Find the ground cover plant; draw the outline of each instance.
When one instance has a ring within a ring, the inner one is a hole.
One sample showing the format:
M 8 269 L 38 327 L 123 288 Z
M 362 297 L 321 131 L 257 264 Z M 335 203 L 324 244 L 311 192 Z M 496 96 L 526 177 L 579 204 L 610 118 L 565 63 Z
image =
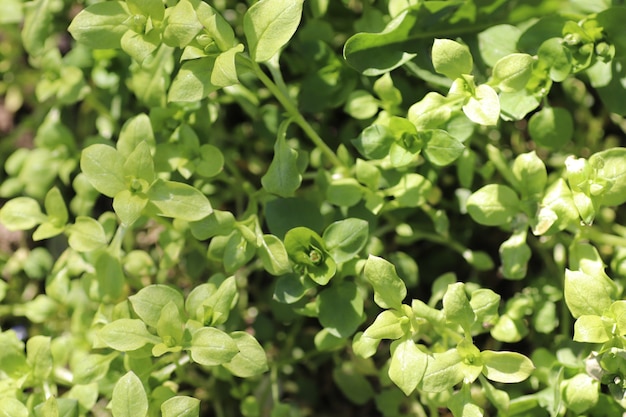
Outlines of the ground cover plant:
M 0 417 L 272 416 L 520 416 L 620 416 L 626 409 L 626 302 L 623 298 L 626 273 L 626 175 L 625 120 L 626 10 L 619 1 L 511 0 L 213 0 L 3 0 L 0 6 L 0 152 L 3 168 L 0 174 Z

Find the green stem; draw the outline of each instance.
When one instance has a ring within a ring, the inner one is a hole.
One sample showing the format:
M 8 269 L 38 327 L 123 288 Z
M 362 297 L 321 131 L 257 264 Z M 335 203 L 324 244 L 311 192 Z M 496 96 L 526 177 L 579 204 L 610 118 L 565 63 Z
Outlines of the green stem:
M 343 163 L 307 121 L 302 115 L 293 102 L 264 72 L 256 62 L 252 61 L 250 63 L 256 75 L 259 79 L 268 89 L 281 104 L 287 112 L 305 133 L 314 144 L 318 148 L 323 152 L 333 165 L 337 167 L 343 167 Z
M 586 227 L 581 229 L 581 236 L 590 240 L 594 242 L 594 243 L 612 246 L 615 247 L 626 247 L 626 238 L 624 237 L 614 235 L 605 233 L 602 232 L 593 227 Z

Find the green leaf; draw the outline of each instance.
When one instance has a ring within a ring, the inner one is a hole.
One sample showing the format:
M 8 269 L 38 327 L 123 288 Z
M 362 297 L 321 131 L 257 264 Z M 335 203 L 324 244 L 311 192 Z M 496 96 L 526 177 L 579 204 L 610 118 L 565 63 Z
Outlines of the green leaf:
M 74 363 L 74 357 L 71 362 L 75 385 L 76 384 L 87 384 L 98 381 L 107 375 L 111 363 L 118 355 L 117 351 L 107 355 L 93 354 L 77 357 Z
M 244 17 L 243 26 L 246 39 L 248 43 L 248 48 L 251 58 L 257 62 L 264 62 L 269 60 L 287 44 L 296 31 L 301 19 L 302 14 L 303 0 L 260 0 L 249 8 Z
M 288 259 L 288 255 L 284 246 L 283 242 L 274 235 L 267 234 L 263 236 L 262 243 L 258 253 L 261 260 L 266 271 L 273 275 L 278 276 L 291 272 L 291 267 Z
M 200 364 L 207 366 L 214 366 L 227 363 L 233 359 L 241 351 L 234 339 L 226 333 L 216 328 L 210 327 L 204 327 L 195 331 L 192 336 L 191 345 L 189 348 L 192 360 Z
M 581 271 L 574 271 L 566 268 L 565 274 L 564 291 L 565 301 L 573 317 L 577 318 L 584 315 L 593 315 L 602 316 L 604 312 L 612 303 L 611 297 L 611 293 L 607 287 L 602 281 L 601 277 L 589 275 Z
M 589 158 L 589 164 L 596 169 L 596 183 L 604 182 L 606 185 L 601 194 L 601 204 L 605 205 L 614 206 L 620 205 L 626 202 L 626 168 L 624 165 L 624 158 L 626 158 L 626 148 L 617 148 L 608 149 L 594 154 Z
M 180 312 L 184 310 L 184 300 L 182 294 L 177 290 L 168 286 L 160 284 L 155 284 L 143 288 L 135 294 L 130 296 L 129 300 L 136 314 L 148 325 L 156 328 L 163 308 L 172 300 Z
M 353 178 L 340 178 L 331 182 L 328 186 L 326 196 L 329 203 L 340 206 L 347 207 L 351 207 L 357 204 L 363 198 L 363 188 L 361 184 Z
M 316 349 L 321 352 L 329 352 L 336 351 L 343 348 L 347 345 L 347 340 L 344 338 L 338 337 L 332 334 L 330 329 L 324 328 L 315 334 L 314 340 L 314 344 Z
M 435 39 L 432 48 L 432 58 L 434 70 L 452 80 L 454 80 L 465 74 L 471 74 L 473 69 L 473 59 L 468 47 L 452 40 L 446 39 Z
M 358 137 L 357 139 L 353 140 L 353 143 L 359 152 L 367 159 L 381 159 L 387 156 L 390 148 L 394 141 L 394 138 L 389 129 L 384 126 L 376 124 L 373 124 L 364 129 Z
M 151 186 L 148 191 L 147 196 L 150 201 L 147 207 L 156 214 L 162 216 L 175 218 L 187 221 L 198 221 L 212 213 L 212 209 L 209 201 L 203 193 L 190 185 L 178 182 L 157 179 Z
M 356 119 L 363 120 L 368 119 L 376 115 L 379 109 L 379 103 L 370 93 L 364 90 L 354 90 L 348 97 L 345 105 L 344 106 L 344 111 L 352 117 Z
M 111 408 L 113 417 L 143 417 L 147 416 L 148 408 L 148 399 L 143 385 L 141 381 L 134 372 L 130 371 L 120 378 L 113 389 L 111 401 Z
M 269 369 L 265 352 L 257 340 L 251 335 L 243 331 L 237 331 L 230 334 L 240 352 L 229 362 L 222 365 L 234 375 L 243 378 L 247 378 L 255 376 L 265 372 Z
M 447 321 L 460 325 L 464 330 L 469 331 L 476 318 L 475 314 L 467 296 L 464 283 L 458 282 L 448 286 L 448 288 L 443 298 L 443 309 Z
M 46 217 L 42 212 L 38 202 L 34 199 L 29 197 L 18 197 L 10 200 L 4 204 L 0 210 L 0 221 L 7 229 L 12 231 L 21 230 L 26 230 L 31 229 L 41 223 L 46 222 Z
M 408 338 L 392 343 L 391 349 L 391 360 L 388 372 L 389 378 L 408 396 L 413 392 L 420 382 L 426 371 L 428 360 L 428 355 L 420 350 L 412 339 Z
M 87 252 L 96 250 L 102 248 L 108 243 L 104 228 L 98 221 L 90 217 L 84 216 L 78 216 L 74 224 L 68 227 L 68 231 L 69 235 L 68 240 L 70 246 L 75 250 L 81 252 Z
M 123 293 L 126 281 L 119 257 L 113 255 L 108 251 L 102 251 L 98 255 L 94 265 L 95 272 L 95 276 L 98 286 L 98 293 L 101 300 L 106 302 L 117 301 Z
M 604 318 L 596 315 L 583 315 L 578 318 L 574 324 L 574 333 L 573 340 L 578 342 L 591 343 L 603 343 L 608 341 L 610 333 L 607 333 L 607 328 L 609 331 L 612 323 Z
M 411 324 L 408 317 L 404 314 L 397 310 L 384 310 L 376 316 L 376 318 L 372 324 L 367 328 L 363 334 L 363 336 L 371 339 L 390 339 L 392 340 L 399 339 L 407 334 L 410 330 Z
M 532 74 L 534 61 L 533 57 L 527 54 L 517 53 L 513 53 L 502 58 L 497 62 L 493 68 L 492 74 L 493 82 L 502 92 L 510 92 L 523 90 L 530 79 Z
M 573 119 L 569 111 L 563 108 L 545 107 L 533 114 L 529 120 L 528 131 L 534 142 L 541 146 L 551 149 L 560 149 L 573 139 L 574 127 Z
M 320 292 L 318 296 L 319 321 L 330 334 L 340 338 L 346 338 L 352 335 L 363 321 L 363 300 L 359 292 L 355 283 L 348 281 L 344 281 L 337 285 L 334 285 Z
M 225 323 L 229 317 L 230 311 L 234 308 L 238 293 L 238 291 L 235 277 L 231 276 L 221 281 L 213 293 L 208 298 L 203 301 L 202 305 L 205 309 L 205 313 L 204 322 L 213 325 L 219 325 Z M 218 281 L 209 280 L 209 285 L 216 285 Z
M 65 226 L 69 217 L 66 205 L 63 197 L 60 191 L 57 187 L 53 187 L 46 195 L 44 205 L 49 221 L 56 226 L 61 227 Z
M 200 409 L 200 400 L 192 397 L 184 396 L 176 396 L 167 400 L 161 404 L 161 412 L 163 417 L 199 417 Z
M 561 385 L 561 390 L 564 402 L 569 410 L 580 415 L 584 414 L 585 412 L 598 403 L 599 396 L 600 382 L 585 374 L 581 373 L 569 379 L 563 381 Z
M 253 258 L 256 250 L 255 244 L 252 244 L 239 230 L 235 230 L 230 236 L 225 245 L 223 258 L 224 268 L 227 273 L 232 273 L 243 266 Z
M 107 324 L 99 330 L 98 335 L 101 340 L 108 346 L 113 349 L 124 352 L 136 350 L 141 348 L 147 344 L 152 344 L 160 342 L 160 339 L 152 334 L 148 331 L 144 322 L 137 319 L 122 318 Z
M 498 96 L 494 89 L 488 85 L 482 84 L 477 86 L 474 92 L 462 109 L 466 116 L 475 123 L 486 126 L 494 126 L 497 124 L 500 114 L 500 101 Z
M 522 31 L 518 27 L 505 24 L 491 26 L 478 34 L 478 47 L 484 62 L 489 66 L 493 67 L 501 59 L 509 55 L 517 52 L 516 45 Z
M 381 340 L 381 339 L 372 338 L 365 336 L 363 332 L 358 332 L 353 336 L 353 341 L 352 348 L 355 354 L 363 358 L 370 358 L 376 353 Z
M 188 0 L 181 0 L 172 7 L 168 7 L 165 11 L 165 15 L 163 37 L 163 42 L 170 46 L 181 48 L 185 47 L 193 40 L 203 27 L 198 19 L 193 6 Z
M 270 165 L 265 175 L 261 178 L 261 182 L 264 188 L 271 193 L 276 194 L 282 197 L 290 197 L 294 195 L 296 190 L 299 188 L 302 181 L 302 177 L 298 168 L 298 152 L 293 149 L 287 144 L 283 130 L 278 136 L 274 145 L 274 156 Z
M 53 367 L 53 361 L 51 349 L 51 338 L 46 336 L 37 335 L 30 338 L 26 343 L 27 361 L 31 368 L 31 374 L 35 381 L 42 382 L 46 381 L 52 373 Z
M 243 44 L 238 44 L 217 56 L 215 62 L 210 81 L 214 85 L 220 87 L 225 87 L 234 85 L 239 83 L 235 62 L 236 58 L 236 54 L 243 52 L 244 48 Z
M 337 263 L 342 263 L 354 259 L 365 246 L 368 240 L 369 226 L 365 220 L 354 218 L 349 218 L 332 223 L 324 231 L 322 237 L 330 254 Z
M 561 38 L 555 38 L 557 37 L 547 39 L 542 43 L 537 52 L 540 65 L 548 68 L 548 72 L 551 79 L 556 82 L 562 82 L 569 76 L 572 71 L 573 61 L 571 54 L 566 45 L 565 46 Z
M 189 102 L 200 101 L 214 91 L 218 90 L 220 87 L 211 83 L 211 79 L 215 63 L 216 57 L 210 56 L 184 62 L 171 84 L 168 94 L 168 102 Z
M 522 230 L 517 231 L 508 239 L 501 244 L 499 248 L 499 252 L 502 263 L 502 273 L 505 278 L 516 280 L 523 279 L 526 275 L 528 262 L 531 256 L 531 250 L 526 242 L 527 228 L 520 229 Z
M 114 49 L 120 47 L 121 38 L 128 29 L 125 22 L 132 16 L 127 7 L 126 3 L 121 1 L 108 1 L 90 5 L 75 16 L 68 29 L 71 35 L 79 42 L 92 49 Z
M 364 268 L 364 275 L 368 282 L 373 286 L 374 292 L 374 300 L 380 307 L 385 309 L 390 308 L 394 308 L 400 310 L 403 301 L 407 294 L 407 290 L 405 284 L 398 276 L 394 265 L 382 258 L 370 254 Z
M 314 283 L 307 277 L 298 275 L 294 273 L 283 275 L 276 280 L 273 296 L 273 299 L 281 303 L 292 304 L 302 299 L 308 290 L 314 286 Z
M 285 247 L 290 258 L 297 265 L 305 269 L 308 276 L 320 285 L 326 285 L 335 274 L 337 268 L 334 259 L 329 254 L 321 237 L 316 233 L 305 227 L 297 227 L 288 231 L 285 236 L 284 241 Z
M 228 211 L 214 210 L 210 215 L 198 221 L 190 222 L 190 227 L 192 235 L 199 240 L 206 240 L 217 235 L 227 235 L 231 233 L 235 226 L 236 221 L 232 213 Z
M 446 131 L 438 129 L 422 131 L 418 135 L 425 143 L 424 153 L 427 159 L 432 163 L 438 166 L 442 166 L 449 165 L 462 155 L 465 148 L 463 144 L 452 136 Z
M 484 365 L 483 374 L 489 379 L 496 382 L 509 383 L 521 382 L 529 377 L 535 368 L 531 360 L 522 354 L 514 352 L 499 352 L 484 350 L 480 355 Z
M 136 61 L 141 64 L 157 50 L 161 40 L 159 31 L 154 29 L 147 33 L 138 33 L 131 29 L 125 32 L 120 41 L 121 48 Z
M 510 188 L 504 185 L 498 184 L 489 184 L 474 192 L 468 199 L 466 203 L 468 212 L 474 221 L 481 224 L 489 226 L 495 226 L 508 224 L 520 210 L 520 201 L 516 193 Z
M 182 343 L 184 322 L 181 312 L 173 301 L 169 301 L 163 308 L 156 326 L 157 333 L 168 347 L 178 346 Z
M 416 127 L 416 128 L 421 130 L 426 129 L 432 129 L 440 127 L 444 124 L 451 118 L 452 110 L 447 98 L 436 92 L 428 92 L 422 100 L 412 105 L 408 111 L 408 120 L 412 122 Z
M 145 181 L 147 186 L 155 180 L 155 170 L 150 145 L 145 141 L 141 141 L 128 156 L 123 166 L 123 172 L 125 177 L 129 177 L 133 180 L 141 180 Z M 131 182 L 131 186 L 134 191 L 141 191 L 145 192 L 146 190 Z
M 127 188 L 123 173 L 124 159 L 120 153 L 112 147 L 104 144 L 94 144 L 84 149 L 81 155 L 80 164 L 81 169 L 93 187 L 101 193 L 109 197 L 113 197 L 119 192 Z
M 29 417 L 29 412 L 25 405 L 21 402 L 15 398 L 9 397 L 0 398 L 0 417 Z
M 535 151 L 518 155 L 515 160 L 512 167 L 512 171 L 519 184 L 518 188 L 523 198 L 534 197 L 542 195 L 547 183 L 547 172 L 546 167 L 542 160 L 538 157 Z
M 436 393 L 445 391 L 462 381 L 464 377 L 463 370 L 463 360 L 456 349 L 452 349 L 441 353 L 434 353 L 428 357 L 427 365 L 421 382 L 419 383 L 418 388 L 426 392 Z
M 129 190 L 122 190 L 114 196 L 113 204 L 113 208 L 115 212 L 125 226 L 131 226 L 142 214 L 144 209 L 149 201 L 146 197 L 140 194 L 136 194 Z

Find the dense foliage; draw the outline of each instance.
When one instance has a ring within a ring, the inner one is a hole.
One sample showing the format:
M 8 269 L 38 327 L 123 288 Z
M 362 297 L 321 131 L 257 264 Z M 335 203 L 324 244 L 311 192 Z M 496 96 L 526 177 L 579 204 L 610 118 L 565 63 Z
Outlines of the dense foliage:
M 626 148 L 622 147 L 626 128 L 626 38 L 623 33 L 626 11 L 617 0 L 212 0 L 2 0 L 0 4 L 0 157 L 0 226 L 0 417 L 347 416 L 619 416 L 626 406 L 626 302 L 623 298 L 626 269 Z

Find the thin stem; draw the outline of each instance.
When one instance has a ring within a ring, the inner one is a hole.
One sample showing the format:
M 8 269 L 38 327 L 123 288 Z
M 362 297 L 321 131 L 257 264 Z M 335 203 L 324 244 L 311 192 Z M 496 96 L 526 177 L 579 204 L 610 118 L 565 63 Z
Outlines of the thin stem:
M 624 237 L 614 235 L 605 233 L 602 232 L 593 227 L 586 227 L 581 230 L 581 236 L 586 238 L 596 243 L 616 247 L 626 247 L 626 238 Z
M 281 104 L 293 119 L 300 127 L 314 144 L 315 146 L 319 148 L 336 167 L 343 167 L 343 163 L 307 121 L 302 115 L 293 102 L 264 72 L 256 62 L 251 61 L 250 65 L 259 79 L 268 89 Z

